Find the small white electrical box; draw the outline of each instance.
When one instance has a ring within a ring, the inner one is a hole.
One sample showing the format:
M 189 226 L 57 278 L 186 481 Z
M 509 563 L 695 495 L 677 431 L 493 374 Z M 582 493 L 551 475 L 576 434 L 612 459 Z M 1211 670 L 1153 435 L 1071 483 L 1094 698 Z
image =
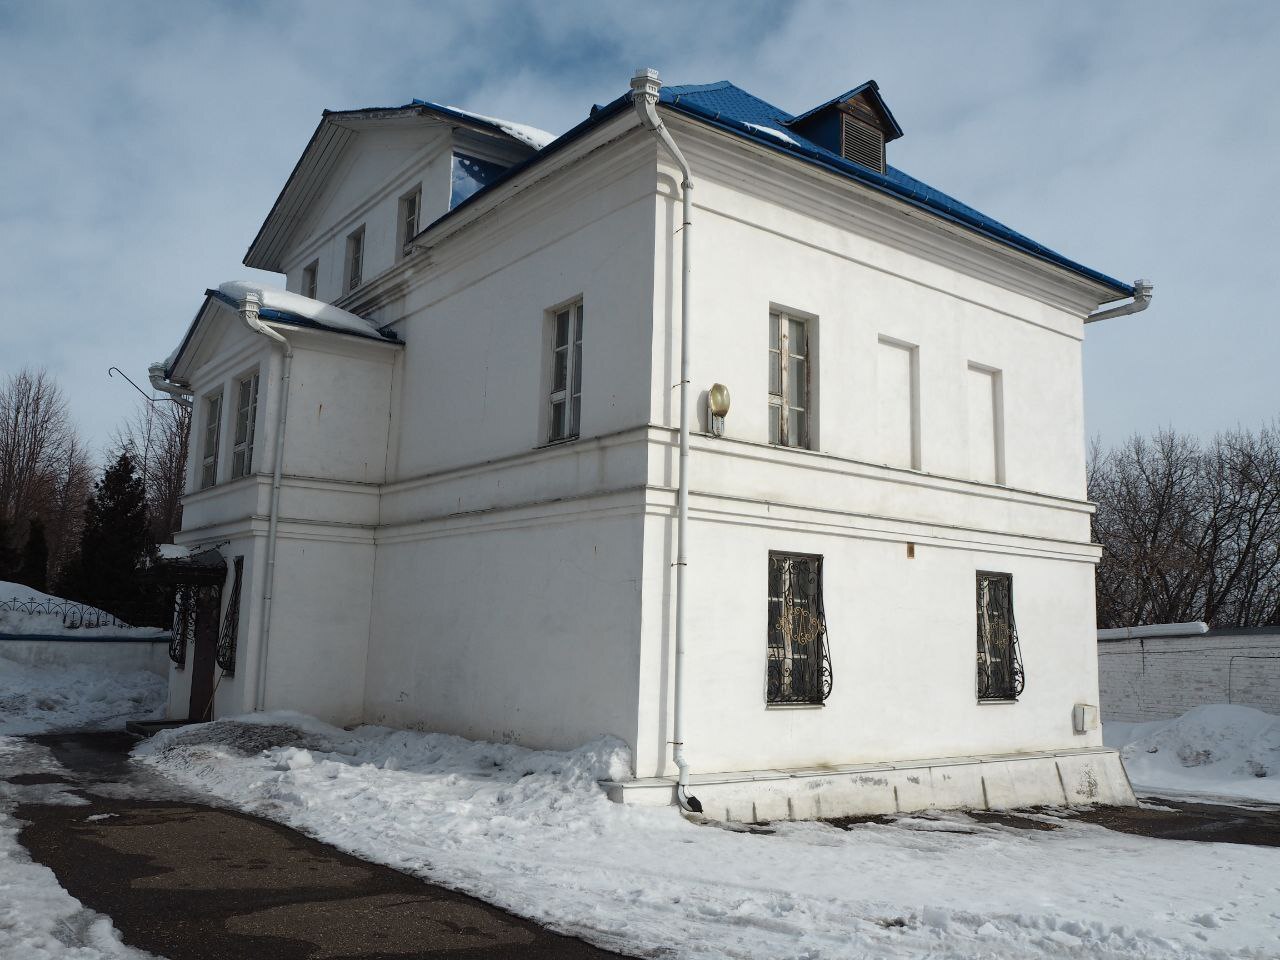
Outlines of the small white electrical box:
M 1098 706 L 1089 704 L 1078 703 L 1073 706 L 1073 729 L 1075 734 L 1079 735 L 1098 729 L 1099 721 Z

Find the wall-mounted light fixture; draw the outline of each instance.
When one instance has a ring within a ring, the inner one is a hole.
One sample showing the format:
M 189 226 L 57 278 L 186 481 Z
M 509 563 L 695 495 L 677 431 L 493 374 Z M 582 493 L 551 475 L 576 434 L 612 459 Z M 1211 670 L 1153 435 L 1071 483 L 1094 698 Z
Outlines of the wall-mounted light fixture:
M 707 392 L 707 400 L 708 422 L 711 433 L 716 436 L 724 436 L 725 419 L 730 408 L 730 394 L 727 386 L 720 383 L 714 383 Z

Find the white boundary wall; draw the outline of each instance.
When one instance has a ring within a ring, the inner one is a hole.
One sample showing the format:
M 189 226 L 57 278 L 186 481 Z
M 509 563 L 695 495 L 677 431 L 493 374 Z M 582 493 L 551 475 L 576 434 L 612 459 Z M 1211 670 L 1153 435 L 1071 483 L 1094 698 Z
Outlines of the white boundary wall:
M 146 670 L 163 677 L 169 676 L 168 635 L 145 639 L 99 637 L 87 639 L 52 637 L 0 637 L 0 657 L 31 666 L 67 666 L 78 665 L 107 668 L 119 672 Z
M 1194 636 L 1145 638 L 1098 643 L 1101 716 L 1104 721 L 1137 722 L 1175 717 L 1199 705 L 1231 702 L 1280 715 L 1280 628 L 1271 628 L 1273 632 L 1223 630 Z

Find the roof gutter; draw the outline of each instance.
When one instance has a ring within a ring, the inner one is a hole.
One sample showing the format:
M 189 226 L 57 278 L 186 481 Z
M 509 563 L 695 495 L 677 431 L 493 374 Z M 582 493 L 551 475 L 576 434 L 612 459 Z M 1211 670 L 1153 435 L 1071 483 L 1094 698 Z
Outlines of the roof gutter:
M 156 391 L 170 395 L 174 401 L 187 410 L 191 410 L 193 405 L 191 388 L 187 384 L 177 381 L 170 380 L 165 376 L 166 366 L 164 362 L 158 362 L 150 365 L 148 372 L 150 384 Z
M 270 499 L 265 579 L 256 663 L 253 707 L 254 711 L 262 711 L 265 705 L 266 675 L 275 576 L 282 469 L 293 351 L 291 344 L 282 334 L 263 323 L 259 315 L 261 300 L 257 293 L 249 292 L 238 305 L 239 315 L 251 331 L 265 337 L 282 348 L 283 361 L 274 445 L 272 490 Z
M 697 798 L 688 794 L 689 766 L 684 753 L 683 728 L 684 637 L 685 632 L 688 505 L 689 412 L 688 393 L 692 314 L 690 306 L 691 273 L 692 196 L 693 182 L 690 167 L 656 110 L 661 88 L 658 72 L 652 69 L 640 69 L 631 80 L 632 102 L 644 128 L 653 133 L 681 170 L 682 178 L 681 189 L 683 205 L 681 281 L 681 335 L 679 401 L 679 466 L 678 470 L 675 647 L 675 661 L 673 681 L 673 760 L 678 769 L 676 796 L 681 809 L 687 812 L 701 813 L 703 808 Z
M 1133 299 L 1129 302 L 1113 308 L 1097 311 L 1085 317 L 1084 323 L 1089 323 L 1142 312 L 1149 306 L 1153 296 L 1153 282 L 1140 279 L 1134 282 L 1133 289 Z

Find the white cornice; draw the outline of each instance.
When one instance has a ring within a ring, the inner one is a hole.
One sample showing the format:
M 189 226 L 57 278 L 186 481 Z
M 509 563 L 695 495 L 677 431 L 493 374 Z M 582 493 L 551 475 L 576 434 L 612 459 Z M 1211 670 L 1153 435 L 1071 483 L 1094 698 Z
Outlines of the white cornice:
M 1115 292 L 1055 265 L 1023 253 L 848 178 L 692 120 L 666 112 L 697 172 L 762 200 L 797 211 L 838 229 L 847 230 L 1034 299 L 1082 318 L 1101 302 L 1117 299 Z M 707 206 L 709 211 L 738 219 L 733 212 Z

